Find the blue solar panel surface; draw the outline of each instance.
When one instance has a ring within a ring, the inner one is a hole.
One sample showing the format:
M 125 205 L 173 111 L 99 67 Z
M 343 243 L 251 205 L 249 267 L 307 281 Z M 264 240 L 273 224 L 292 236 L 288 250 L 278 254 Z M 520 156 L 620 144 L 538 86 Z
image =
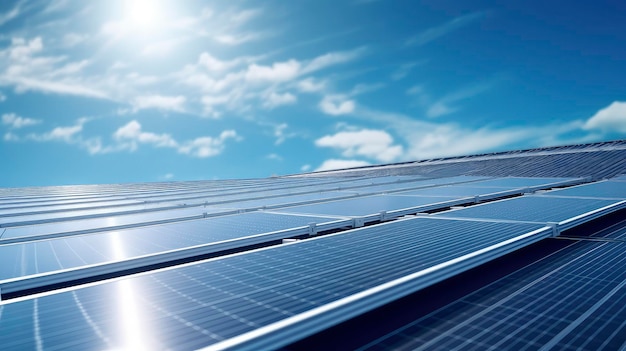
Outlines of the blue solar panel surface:
M 625 203 L 626 141 L 431 160 L 357 170 L 260 179 L 97 185 L 7 189 L 0 189 L 0 299 L 0 324 L 0 349 L 193 349 L 209 345 L 244 345 L 253 350 L 276 348 L 542 239 L 563 232 L 562 240 L 593 240 L 597 242 L 581 242 L 459 300 L 401 330 L 368 346 L 373 348 L 504 349 L 625 349 L 626 228 L 621 219 Z M 229 249 L 316 232 L 309 223 L 325 223 L 319 228 L 338 229 L 340 233 L 183 265 L 215 249 L 225 256 Z M 474 202 L 616 176 L 606 181 L 476 206 Z M 464 209 L 397 220 L 400 215 L 444 209 L 459 204 L 472 206 Z M 345 231 L 377 220 L 393 220 L 374 226 Z M 607 214 L 609 215 L 570 232 L 562 231 Z M 273 211 L 246 212 L 265 205 Z M 355 198 L 332 201 L 324 201 L 338 196 Z M 417 337 L 410 329 L 419 324 L 418 333 Z M 42 294 L 27 289 L 51 290 Z
M 296 213 L 304 213 L 345 216 L 365 216 L 375 214 L 383 211 L 392 212 L 407 209 L 416 208 L 415 213 L 419 207 L 434 205 L 442 208 L 457 203 L 473 201 L 470 199 L 460 201 L 464 197 L 428 197 L 383 195 L 370 196 L 306 205 L 288 207 L 280 210 L 281 212 Z
M 351 231 L 190 265 L 146 275 L 2 305 L 0 321 L 0 344 L 9 350 L 34 348 L 37 344 L 72 349 L 101 349 L 131 347 L 137 341 L 149 349 L 193 349 L 213 344 L 314 309 L 420 271 L 504 242 L 527 237 L 537 240 L 552 233 L 542 225 L 475 222 L 416 218 L 387 223 Z
M 430 196 L 467 196 L 471 197 L 475 196 L 486 197 L 495 197 L 512 193 L 520 194 L 524 192 L 523 188 L 486 187 L 474 187 L 471 183 L 466 185 L 442 186 L 394 193 L 394 195 L 407 195 Z
M 508 199 L 440 213 L 436 216 L 463 218 L 478 218 L 502 220 L 510 220 L 536 222 L 562 222 L 580 215 L 587 213 L 609 206 L 619 204 L 621 200 L 588 199 L 539 196 L 523 196 L 516 198 Z
M 68 233 L 99 229 L 101 232 L 111 227 L 130 225 L 141 225 L 139 224 L 172 219 L 190 217 L 198 217 L 206 212 L 215 213 L 219 210 L 209 209 L 208 211 L 201 207 L 190 208 L 133 214 L 121 216 L 102 217 L 89 219 L 49 223 L 11 227 L 4 228 L 0 240 L 0 244 L 10 239 L 17 239 L 28 240 L 28 237 L 37 236 L 44 236 L 54 234 L 61 236 Z
M 545 193 L 546 195 L 561 196 L 583 197 L 604 198 L 626 200 L 626 182 L 612 181 L 603 181 L 569 188 L 550 191 Z
M 470 185 L 475 186 L 502 187 L 512 188 L 523 187 L 531 187 L 551 185 L 557 185 L 573 183 L 579 182 L 580 181 L 575 179 L 569 178 L 541 178 L 519 177 L 509 177 L 505 178 L 490 179 L 474 182 Z
M 488 349 L 535 350 L 619 350 L 626 346 L 626 243 L 580 242 L 525 268 L 395 331 L 364 347 L 360 350 L 484 350 Z
M 1 289 L 4 280 L 15 278 L 24 278 L 36 274 L 49 273 L 65 269 L 75 269 L 90 265 L 117 262 L 146 255 L 152 255 L 205 245 L 205 252 L 211 252 L 211 245 L 226 241 L 233 241 L 229 246 L 238 246 L 235 240 L 284 230 L 301 228 L 300 234 L 305 233 L 304 227 L 308 228 L 309 223 L 326 223 L 335 221 L 335 218 L 271 214 L 260 212 L 251 212 L 242 214 L 225 216 L 131 229 L 103 233 L 5 245 L 0 245 L 0 283 Z M 257 242 L 268 241 L 259 236 Z

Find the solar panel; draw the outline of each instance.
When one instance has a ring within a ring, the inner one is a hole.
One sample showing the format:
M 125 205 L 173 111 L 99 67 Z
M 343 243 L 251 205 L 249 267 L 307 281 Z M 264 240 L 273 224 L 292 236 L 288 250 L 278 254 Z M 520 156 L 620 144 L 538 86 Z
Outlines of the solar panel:
M 357 217 L 362 217 L 367 221 L 384 220 L 412 213 L 447 207 L 464 203 L 473 202 L 475 198 L 459 197 L 429 197 L 407 196 L 383 195 L 374 195 L 342 200 L 333 201 L 307 205 L 296 206 L 280 209 L 280 213 L 300 213 Z
M 3 228 L 0 235 L 0 245 L 8 243 L 32 240 L 36 238 L 40 239 L 89 233 L 99 232 L 109 230 L 116 230 L 146 225 L 193 219 L 199 219 L 204 217 L 203 213 L 218 213 L 216 209 L 206 209 L 202 207 L 191 207 L 171 210 L 132 214 L 121 216 L 115 216 L 47 223 L 35 225 L 26 225 Z
M 5 294 L 71 280 L 114 272 L 166 262 L 184 258 L 282 239 L 304 234 L 350 226 L 352 222 L 348 220 L 339 221 L 333 218 L 272 214 L 260 212 L 252 212 L 243 214 L 226 216 L 109 232 L 0 246 L 0 291 Z M 315 229 L 310 227 L 310 223 L 316 223 Z
M 556 197 L 530 195 L 492 202 L 455 210 L 440 213 L 435 216 L 451 218 L 474 218 L 519 221 L 549 223 L 558 223 L 558 230 L 563 230 L 626 207 L 626 201 L 614 200 Z
M 9 349 L 25 349 L 34 345 L 102 349 L 133 347 L 135 341 L 150 349 L 194 349 L 212 345 L 216 348 L 234 346 L 256 350 L 275 348 L 393 300 L 523 246 L 552 235 L 551 229 L 542 225 L 414 218 L 401 220 L 184 266 L 54 294 L 2 304 L 0 320 L 0 344 Z
M 601 182 L 597 182 L 564 189 L 555 190 L 545 193 L 546 195 L 561 196 L 583 197 L 600 198 L 617 199 L 626 200 L 626 183 L 617 181 L 603 181 Z
M 365 346 L 359 350 L 409 349 L 414 350 L 482 350 L 489 349 L 536 350 L 540 349 L 571 350 L 619 350 L 626 346 L 626 243 L 579 242 L 546 259 L 539 261 L 480 290 L 464 297 Z
M 532 177 L 534 178 L 526 177 L 509 177 L 505 178 L 499 178 L 473 182 L 471 186 L 480 186 L 516 188 L 522 187 L 526 187 L 530 190 L 534 190 L 543 189 L 556 186 L 568 185 L 581 183 L 584 180 L 580 178 L 546 178 Z
M 484 200 L 489 199 L 511 195 L 521 194 L 527 191 L 523 188 L 515 188 L 511 189 L 500 187 L 475 187 L 470 184 L 466 185 L 442 186 L 416 190 L 406 191 L 393 194 L 396 195 L 407 195 L 430 196 L 452 196 L 475 197 L 480 200 Z
M 349 186 L 345 186 L 340 188 L 349 191 L 357 192 L 361 194 L 368 194 L 392 192 L 410 189 L 426 188 L 438 185 L 449 184 L 462 184 L 480 180 L 490 179 L 489 177 L 473 176 L 455 176 L 457 177 L 434 178 L 401 183 L 397 183 L 374 185 L 363 187 L 354 188 Z
M 358 195 L 335 191 L 330 191 L 326 192 L 314 193 L 309 194 L 285 196 L 268 198 L 253 200 L 245 200 L 210 206 L 214 208 L 235 209 L 275 208 L 295 204 L 302 204 L 318 202 L 326 200 L 354 197 Z
M 156 211 L 173 210 L 183 208 L 184 206 L 173 204 L 161 204 L 152 204 L 138 205 L 123 207 L 111 207 L 95 209 L 84 209 L 60 212 L 47 212 L 36 214 L 20 214 L 16 216 L 6 216 L 0 217 L 0 227 L 7 227 L 21 225 L 39 224 L 49 222 L 57 222 L 69 220 L 75 220 L 91 218 L 96 218 L 149 212 Z

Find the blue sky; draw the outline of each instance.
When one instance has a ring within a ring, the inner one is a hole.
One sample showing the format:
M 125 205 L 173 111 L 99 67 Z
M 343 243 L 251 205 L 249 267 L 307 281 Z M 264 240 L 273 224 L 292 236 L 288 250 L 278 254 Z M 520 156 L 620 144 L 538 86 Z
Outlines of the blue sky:
M 624 138 L 626 134 L 626 6 L 616 1 L 433 1 L 354 0 L 246 1 L 94 0 L 8 1 L 0 1 L 0 157 L 3 167 L 0 186 L 23 186 L 264 177 L 339 167 L 396 162 L 437 157 Z

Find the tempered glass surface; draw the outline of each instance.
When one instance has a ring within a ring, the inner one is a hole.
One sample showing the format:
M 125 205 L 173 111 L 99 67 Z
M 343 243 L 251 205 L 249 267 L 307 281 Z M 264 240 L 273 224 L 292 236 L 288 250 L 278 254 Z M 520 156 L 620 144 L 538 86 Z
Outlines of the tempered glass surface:
M 531 265 L 484 288 L 405 326 L 394 331 L 359 350 L 438 350 L 509 349 L 514 350 L 547 348 L 557 350 L 619 350 L 626 342 L 626 243 L 579 242 L 544 260 Z
M 343 200 L 314 204 L 289 207 L 280 210 L 281 212 L 298 213 L 307 213 L 346 216 L 362 216 L 374 214 L 384 211 L 389 212 L 409 208 L 434 204 L 459 199 L 463 197 L 429 197 L 382 195 L 375 195 Z
M 506 178 L 502 178 L 480 181 L 472 183 L 473 186 L 485 186 L 506 187 L 513 188 L 546 185 L 558 183 L 566 183 L 575 180 L 576 178 L 534 178 L 522 177 L 508 177 Z
M 601 198 L 626 199 L 626 182 L 612 181 L 607 181 L 603 182 L 600 182 L 582 185 L 570 188 L 556 190 L 544 193 L 547 195 L 564 196 L 573 196 L 588 197 Z
M 354 189 L 346 187 L 347 190 L 351 191 L 355 191 L 359 193 L 380 193 L 388 191 L 392 191 L 401 189 L 412 188 L 426 187 L 445 184 L 451 184 L 469 182 L 482 179 L 488 179 L 488 177 L 468 176 L 460 176 L 454 177 L 438 178 L 399 183 L 377 185 L 355 188 Z
M 435 216 L 444 217 L 475 218 L 511 220 L 542 222 L 561 222 L 569 219 L 619 202 L 618 200 L 583 199 L 577 198 L 563 198 L 543 196 L 523 196 L 515 198 L 473 206 L 461 209 L 443 212 Z
M 146 204 L 123 207 L 115 207 L 99 209 L 91 209 L 75 210 L 60 212 L 27 215 L 9 216 L 0 218 L 0 224 L 34 221 L 62 218 L 68 218 L 84 216 L 96 216 L 103 217 L 108 214 L 113 215 L 118 215 L 134 211 L 164 209 L 170 209 L 183 206 L 175 204 L 160 203 L 156 204 Z
M 0 217 L 7 214 L 18 213 L 24 213 L 44 211 L 53 211 L 74 210 L 86 208 L 107 206 L 123 208 L 127 206 L 142 204 L 142 202 L 134 200 L 120 200 L 118 201 L 107 201 L 95 203 L 92 202 L 88 203 L 66 204 L 48 205 L 41 206 L 37 205 L 29 206 L 22 206 L 10 208 L 0 209 Z
M 281 230 L 305 226 L 311 223 L 321 223 L 335 221 L 331 218 L 272 214 L 258 212 L 195 220 L 94 234 L 15 244 L 0 245 L 0 280 L 70 268 L 76 268 L 92 264 L 120 261 L 148 254 L 153 254 L 205 244 L 213 243 Z
M 514 190 L 516 188 L 490 187 L 472 187 L 471 183 L 467 185 L 449 186 L 442 186 L 396 193 L 394 195 L 408 195 L 431 196 L 485 196 L 490 195 L 497 196 L 498 193 L 507 192 L 510 190 Z M 516 189 L 520 189 L 520 193 L 524 191 L 519 188 Z
M 3 228 L 4 232 L 0 237 L 0 245 L 2 240 L 23 237 L 67 233 L 89 230 L 100 229 L 105 230 L 109 227 L 125 225 L 138 224 L 153 221 L 157 221 L 192 216 L 202 215 L 204 213 L 215 213 L 222 210 L 202 207 L 189 207 L 180 209 L 141 213 L 125 215 L 59 222 L 46 223 L 42 224 Z
M 259 208 L 265 206 L 271 206 L 294 203 L 309 201 L 322 200 L 343 197 L 354 196 L 348 193 L 336 192 L 324 192 L 322 193 L 317 193 L 298 195 L 275 197 L 254 200 L 240 201 L 218 205 L 212 207 L 219 208 L 245 209 L 254 208 Z
M 542 228 L 540 225 L 473 222 L 416 218 L 409 220 L 397 221 L 267 249 L 190 265 L 138 277 L 131 277 L 99 285 L 4 305 L 0 321 L 0 344 L 9 350 L 30 348 L 37 342 L 44 346 L 60 346 L 64 349 L 133 349 L 136 342 L 149 349 L 173 349 L 184 350 L 200 348 L 270 324 L 438 264 Z

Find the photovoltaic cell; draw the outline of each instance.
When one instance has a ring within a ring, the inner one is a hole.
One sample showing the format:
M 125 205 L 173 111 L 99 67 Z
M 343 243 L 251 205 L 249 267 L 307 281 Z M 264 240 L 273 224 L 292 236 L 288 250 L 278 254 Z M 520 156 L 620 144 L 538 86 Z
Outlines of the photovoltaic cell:
M 550 191 L 545 193 L 545 195 L 564 196 L 581 197 L 602 198 L 626 200 L 626 182 L 612 181 L 604 181 L 600 182 L 592 183 L 569 188 Z
M 390 192 L 413 188 L 425 188 L 439 185 L 452 184 L 464 184 L 479 180 L 490 179 L 489 177 L 469 176 L 459 176 L 455 177 L 435 178 L 409 182 L 375 185 L 364 187 L 353 188 L 347 185 L 341 188 L 347 191 L 357 192 L 361 194 L 368 194 Z
M 353 217 L 368 216 L 376 217 L 380 212 L 384 211 L 391 216 L 396 215 L 401 215 L 413 212 L 436 208 L 442 208 L 457 204 L 473 201 L 473 199 L 461 197 L 426 197 L 410 196 L 382 195 L 374 195 L 342 200 L 306 205 L 289 207 L 280 209 L 280 212 L 291 213 L 304 213 L 324 215 L 349 216 Z
M 618 350 L 626 346 L 626 257 L 626 243 L 579 242 L 547 258 L 529 266 L 422 318 L 406 325 L 364 347 L 359 350 L 483 350 L 488 349 L 539 350 Z
M 340 192 L 331 191 L 325 192 L 307 194 L 276 197 L 253 200 L 245 200 L 217 205 L 211 207 L 218 208 L 248 209 L 255 208 L 280 207 L 295 203 L 306 202 L 314 202 L 328 200 L 335 198 L 344 198 L 355 197 L 356 195 Z
M 579 178 L 554 178 L 522 177 L 509 177 L 505 178 L 492 179 L 474 182 L 472 184 L 473 186 L 508 187 L 508 188 L 529 187 L 535 189 L 545 188 L 548 186 L 554 186 L 579 183 L 583 180 Z
M 179 218 L 192 217 L 200 218 L 205 212 L 212 213 L 216 213 L 217 209 L 209 209 L 208 211 L 202 207 L 181 208 L 180 209 L 141 213 L 119 216 L 104 217 L 61 222 L 56 222 L 33 225 L 20 226 L 4 228 L 0 240 L 0 244 L 18 241 L 28 241 L 33 237 L 37 237 L 41 238 L 59 236 L 68 236 L 78 232 L 95 231 L 104 231 L 108 228 L 114 228 L 122 226 L 139 226 L 144 223 L 172 220 Z
M 271 241 L 307 233 L 312 222 L 331 229 L 347 225 L 348 221 L 338 223 L 334 218 L 271 214 L 260 212 L 252 212 L 242 214 L 218 217 L 102 233 L 6 245 L 0 245 L 0 291 L 6 293 L 68 280 L 69 270 L 84 269 L 80 272 L 71 272 L 72 278 L 101 274 L 161 262 Z M 50 273 L 58 273 L 53 278 Z M 36 280 L 32 275 L 39 275 Z
M 251 349 L 272 349 L 363 312 L 505 253 L 551 235 L 551 229 L 539 225 L 414 218 L 396 221 L 299 242 L 160 271 L 155 273 L 1 305 L 0 344 L 7 350 L 28 349 L 37 344 L 58 346 L 64 349 L 117 349 L 131 347 L 137 341 L 149 349 L 194 349 L 222 342 L 240 342 Z M 255 337 L 246 332 L 258 331 Z
M 555 197 L 530 195 L 515 198 L 492 202 L 460 209 L 443 212 L 436 215 L 442 217 L 465 218 L 475 218 L 549 223 L 548 222 L 558 223 L 561 230 L 591 219 L 596 218 L 602 214 L 609 213 L 625 207 L 624 201 L 616 200 L 592 199 Z
M 472 197 L 477 196 L 480 198 L 490 198 L 515 194 L 520 194 L 524 192 L 523 188 L 486 187 L 475 187 L 470 184 L 467 185 L 441 186 L 416 190 L 394 193 L 394 195 L 407 195 L 430 196 L 455 196 Z

